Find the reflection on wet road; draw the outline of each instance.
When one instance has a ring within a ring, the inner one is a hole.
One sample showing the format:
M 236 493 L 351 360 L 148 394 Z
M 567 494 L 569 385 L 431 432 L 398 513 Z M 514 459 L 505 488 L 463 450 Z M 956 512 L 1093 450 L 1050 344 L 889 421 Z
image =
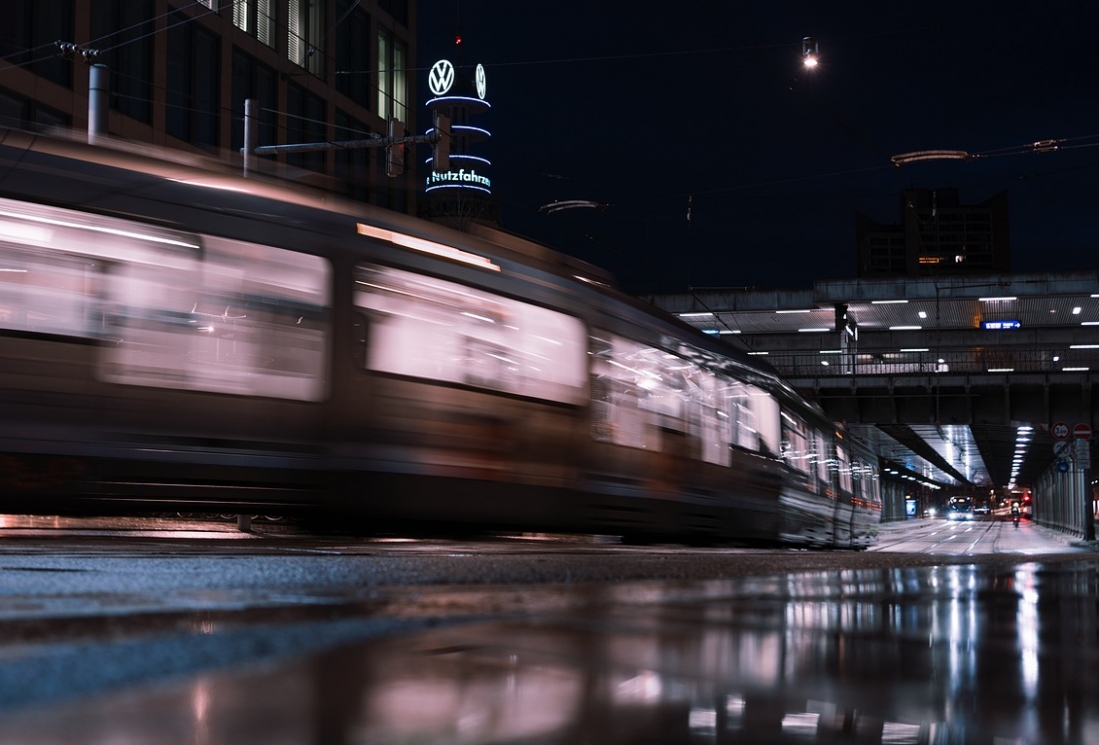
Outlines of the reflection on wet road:
M 911 563 L 915 553 L 834 554 L 605 547 L 521 548 L 442 545 L 435 550 L 398 543 L 385 557 L 379 543 L 303 556 L 219 552 L 203 558 L 143 542 L 103 557 L 86 542 L 69 554 L 74 567 L 34 546 L 4 554 L 1 625 L 10 641 L 0 645 L 0 742 L 44 743 L 237 745 L 403 743 L 761 743 L 1065 744 L 1099 742 L 1099 556 L 1031 526 L 1021 527 L 924 521 L 885 530 L 882 543 L 942 556 L 942 562 Z M 27 605 L 47 581 L 56 608 L 77 616 L 82 602 L 100 615 L 112 596 L 119 604 L 114 616 L 49 646 L 41 629 L 60 623 Z M 651 579 L 576 581 L 579 568 L 613 564 L 654 566 Z M 452 584 L 440 584 L 430 563 L 442 556 L 457 567 L 479 563 L 488 580 L 451 570 Z M 536 564 L 559 573 L 557 581 L 519 579 Z M 948 555 L 955 548 L 998 555 L 988 562 Z M 379 568 L 408 573 L 403 583 L 377 582 Z M 184 612 L 191 594 L 207 593 L 205 611 Z M 66 691 L 33 698 L 24 692 L 52 686 Z M 1039 546 L 1046 551 L 1039 560 L 1025 554 Z M 28 637 L 14 639 L 17 620 Z M 716 578 L 700 577 L 699 562 Z

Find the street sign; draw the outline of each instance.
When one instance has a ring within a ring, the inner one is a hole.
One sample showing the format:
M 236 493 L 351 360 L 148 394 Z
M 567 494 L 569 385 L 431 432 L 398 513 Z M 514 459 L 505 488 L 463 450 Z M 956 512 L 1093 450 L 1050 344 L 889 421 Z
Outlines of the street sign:
M 1070 431 L 1068 424 L 1062 421 L 1059 421 L 1054 424 L 1051 429 L 1051 433 L 1056 440 L 1063 440 L 1068 438 Z
M 1075 451 L 1074 456 L 1077 468 L 1086 469 L 1091 469 L 1090 454 L 1090 445 L 1086 440 L 1082 439 L 1075 440 Z
M 1056 457 L 1067 457 L 1072 446 L 1069 442 L 1062 440 L 1057 440 L 1053 446 L 1053 451 Z
M 1091 427 L 1085 423 L 1077 423 L 1072 430 L 1073 437 L 1078 440 L 1089 440 L 1092 434 Z
M 1056 466 L 1056 470 L 1060 473 L 1067 473 L 1070 467 L 1068 461 L 1058 461 Z

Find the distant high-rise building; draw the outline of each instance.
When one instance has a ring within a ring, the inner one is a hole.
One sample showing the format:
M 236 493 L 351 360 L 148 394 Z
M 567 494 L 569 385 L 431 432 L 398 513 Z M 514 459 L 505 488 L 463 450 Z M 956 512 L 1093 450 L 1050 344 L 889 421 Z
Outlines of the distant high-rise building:
M 415 79 L 415 0 L 127 0 L 3 0 L 0 4 L 0 125 L 31 129 L 71 128 L 82 132 L 88 124 L 89 63 L 105 64 L 110 71 L 108 136 L 204 153 L 239 166 L 244 138 L 244 101 L 253 98 L 259 105 L 259 145 L 361 140 L 372 133 L 385 136 L 390 116 L 401 120 L 407 134 L 416 134 Z M 384 147 L 265 156 L 273 173 L 312 183 L 359 200 L 407 212 L 415 212 L 417 158 L 408 158 L 409 172 L 388 178 Z M 57 45 L 59 41 L 77 45 L 77 53 L 64 58 Z
M 925 276 L 1006 273 L 1011 272 L 1007 192 L 1002 192 L 980 204 L 972 205 L 961 204 L 956 188 L 905 190 L 902 194 L 901 225 L 880 225 L 862 214 L 856 217 L 856 229 L 858 258 L 857 277 Z

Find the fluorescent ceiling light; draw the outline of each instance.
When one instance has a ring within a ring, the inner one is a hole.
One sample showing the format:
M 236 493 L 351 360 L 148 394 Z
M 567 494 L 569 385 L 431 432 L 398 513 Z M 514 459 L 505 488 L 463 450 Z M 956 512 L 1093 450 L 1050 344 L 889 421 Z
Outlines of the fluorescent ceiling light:
M 797 330 L 800 332 L 827 332 L 831 330 L 831 329 L 824 327 L 822 328 L 814 327 L 812 328 L 801 328 Z
M 776 314 L 793 314 L 806 313 L 810 313 L 813 311 L 810 309 L 801 309 L 797 310 L 775 310 Z
M 892 326 L 888 329 L 892 331 L 907 330 L 922 330 L 922 326 L 916 325 L 903 325 L 901 326 Z
M 1000 302 L 1013 301 L 1017 300 L 1017 296 L 1005 296 L 1001 297 L 984 297 L 978 298 L 982 302 Z
M 712 317 L 715 315 L 711 312 L 687 312 L 676 314 L 681 318 L 693 318 L 708 317 Z
M 871 304 L 877 305 L 894 304 L 907 304 L 909 301 L 906 299 L 898 299 L 896 300 L 877 300 L 871 301 Z
M 920 352 L 925 352 L 929 351 L 929 348 L 903 348 L 899 350 L 902 352 L 913 353 Z

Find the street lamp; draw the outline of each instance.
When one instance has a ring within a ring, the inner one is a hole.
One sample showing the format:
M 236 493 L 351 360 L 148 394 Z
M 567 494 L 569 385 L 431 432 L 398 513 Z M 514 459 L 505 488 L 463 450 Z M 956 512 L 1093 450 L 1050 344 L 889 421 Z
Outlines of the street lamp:
M 819 62 L 818 56 L 819 50 L 817 41 L 811 37 L 804 37 L 802 43 L 802 51 L 803 65 L 807 68 L 812 68 L 817 66 Z

